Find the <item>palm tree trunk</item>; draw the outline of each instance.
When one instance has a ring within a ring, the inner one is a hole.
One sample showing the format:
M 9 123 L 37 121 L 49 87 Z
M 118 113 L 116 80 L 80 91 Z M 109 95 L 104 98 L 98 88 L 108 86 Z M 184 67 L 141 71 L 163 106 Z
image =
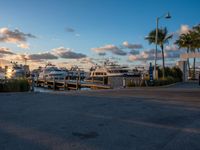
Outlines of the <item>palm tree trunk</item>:
M 195 68 L 196 58 L 194 58 L 193 63 L 193 79 L 195 79 L 195 71 L 196 73 Z
M 163 80 L 165 77 L 165 64 L 164 51 L 164 46 L 162 44 L 161 48 L 162 52 L 162 62 L 163 66 L 162 70 L 163 76 Z
M 195 79 L 195 77 L 196 69 L 195 71 L 196 65 L 196 58 L 194 58 L 193 63 L 193 79 Z M 195 49 L 194 52 L 195 54 Z
M 189 75 L 190 77 L 190 67 L 189 58 L 187 58 L 187 62 L 188 66 Z M 189 52 L 189 48 L 187 48 L 187 55 Z

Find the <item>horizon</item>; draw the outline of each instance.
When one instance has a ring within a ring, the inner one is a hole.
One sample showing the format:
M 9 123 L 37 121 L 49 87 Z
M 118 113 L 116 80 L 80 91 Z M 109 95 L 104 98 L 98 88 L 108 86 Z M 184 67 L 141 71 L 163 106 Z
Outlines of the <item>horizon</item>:
M 200 23 L 200 19 L 198 7 L 200 3 L 194 0 L 189 1 L 185 0 L 181 2 L 162 2 L 158 0 L 151 1 L 145 0 L 132 2 L 131 0 L 123 1 L 106 0 L 98 1 L 87 0 L 83 1 L 77 0 L 73 1 L 69 0 L 65 1 L 43 1 L 33 0 L 29 1 L 21 0 L 17 2 L 12 2 L 11 0 L 3 1 L 0 7 L 0 56 L 1 64 L 9 63 L 12 60 L 23 63 L 25 58 L 29 59 L 27 63 L 31 68 L 35 68 L 44 64 L 50 62 L 58 66 L 68 66 L 77 65 L 83 68 L 88 68 L 100 60 L 108 58 L 115 60 L 122 64 L 126 64 L 130 66 L 147 65 L 154 60 L 154 44 L 150 45 L 145 38 L 152 30 L 156 28 L 156 17 L 159 17 L 168 12 L 173 16 L 170 20 L 160 19 L 159 23 L 159 27 L 167 27 L 169 33 L 173 33 L 173 38 L 169 43 L 165 45 L 166 64 L 175 65 L 176 61 L 180 60 L 179 55 L 185 51 L 180 49 L 173 43 L 181 33 L 184 33 L 194 26 Z M 200 65 L 199 59 L 197 59 L 197 66 Z M 157 62 L 160 66 L 161 61 Z

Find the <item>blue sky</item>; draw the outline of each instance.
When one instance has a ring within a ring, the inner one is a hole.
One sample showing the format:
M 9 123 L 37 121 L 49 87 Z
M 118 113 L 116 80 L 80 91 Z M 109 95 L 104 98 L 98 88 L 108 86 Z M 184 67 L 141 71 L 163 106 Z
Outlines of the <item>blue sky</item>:
M 169 11 L 173 18 L 169 20 L 161 19 L 159 26 L 167 26 L 169 32 L 176 32 L 180 29 L 181 25 L 187 25 L 191 27 L 196 24 L 200 23 L 200 9 L 199 11 L 200 1 L 196 0 L 126 0 L 19 0 L 15 1 L 11 0 L 2 0 L 0 3 L 0 28 L 7 28 L 11 30 L 17 29 L 24 33 L 29 33 L 37 37 L 35 38 L 28 38 L 25 42 L 29 44 L 29 49 L 18 48 L 16 44 L 5 42 L 1 42 L 0 47 L 7 47 L 13 52 L 21 54 L 25 53 L 29 54 L 33 54 L 45 52 L 61 47 L 68 48 L 77 53 L 81 53 L 86 55 L 89 57 L 100 57 L 94 52 L 92 52 L 91 48 L 98 48 L 110 44 L 120 47 L 124 41 L 134 44 L 140 44 L 144 47 L 138 51 L 141 51 L 153 48 L 154 45 L 150 46 L 144 38 L 148 33 L 151 30 L 155 28 L 156 22 L 155 24 L 156 17 L 160 16 Z M 129 56 L 122 56 L 116 55 L 125 62 Z M 107 56 L 116 56 L 111 53 L 108 53 Z M 73 32 L 66 31 L 73 28 Z M 127 48 L 123 51 L 129 51 Z

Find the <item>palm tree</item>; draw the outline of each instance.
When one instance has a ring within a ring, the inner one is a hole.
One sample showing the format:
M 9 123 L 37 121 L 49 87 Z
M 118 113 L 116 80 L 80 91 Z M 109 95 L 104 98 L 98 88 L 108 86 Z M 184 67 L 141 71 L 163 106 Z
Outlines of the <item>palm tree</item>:
M 166 27 L 164 28 L 162 28 L 158 29 L 158 35 L 157 44 L 160 46 L 162 54 L 162 61 L 163 69 L 162 67 L 163 78 L 165 78 L 165 59 L 164 55 L 165 57 L 164 52 L 164 44 L 168 43 L 169 39 L 171 39 L 173 35 L 168 35 L 168 31 Z M 149 41 L 149 44 L 153 44 L 152 43 L 156 44 L 156 37 L 155 39 L 156 33 L 156 29 L 155 29 L 151 31 L 146 39 L 147 40 Z
M 189 31 L 190 36 L 192 40 L 191 44 L 190 51 L 194 53 L 196 52 L 197 46 L 196 39 L 197 41 L 197 35 L 195 31 L 194 30 L 190 30 L 192 31 Z M 194 56 L 193 61 L 193 67 L 192 78 L 195 79 L 195 69 L 196 59 Z
M 190 33 L 193 40 L 192 47 L 192 52 L 196 53 L 194 52 L 196 52 L 196 48 L 199 53 L 200 45 L 200 24 L 194 27 L 193 28 L 193 29 Z M 195 68 L 196 61 L 196 58 L 194 58 L 193 65 L 193 78 L 195 78 L 195 70 L 196 66 Z
M 193 31 L 195 32 L 195 46 L 197 49 L 199 53 L 200 51 L 200 24 L 198 25 L 193 27 Z
M 180 35 L 178 40 L 176 40 L 175 45 L 176 43 L 179 47 L 179 49 L 184 48 L 188 49 L 187 50 L 187 52 L 188 54 L 191 49 L 192 43 L 192 38 L 190 34 L 189 33 L 185 33 Z M 190 67 L 189 58 L 187 58 L 187 61 L 189 73 L 190 73 Z
M 174 43 L 176 44 L 179 46 L 179 50 L 181 48 L 185 48 L 187 49 L 187 53 L 191 52 L 195 53 L 197 48 L 198 52 L 200 48 L 200 24 L 197 26 L 193 27 L 193 29 L 188 31 L 188 33 L 182 34 L 180 35 L 178 40 Z M 195 75 L 195 68 L 196 58 L 194 58 L 193 63 L 193 72 L 192 76 L 194 79 Z M 187 61 L 189 73 L 191 73 L 190 68 L 189 58 L 187 58 Z

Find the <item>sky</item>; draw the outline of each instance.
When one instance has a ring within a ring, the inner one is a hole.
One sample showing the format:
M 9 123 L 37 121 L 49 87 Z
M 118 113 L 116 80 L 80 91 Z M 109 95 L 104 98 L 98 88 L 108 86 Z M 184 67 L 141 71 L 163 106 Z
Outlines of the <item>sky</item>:
M 166 63 L 175 63 L 179 58 L 179 49 L 173 44 L 179 34 L 184 32 L 193 26 L 200 23 L 200 1 L 196 0 L 110 0 L 27 0 L 0 0 L 0 58 L 2 63 L 11 60 L 22 61 L 25 56 L 28 60 L 29 64 L 35 67 L 48 61 L 58 65 L 69 65 L 76 64 L 84 66 L 89 66 L 102 59 L 108 58 L 116 60 L 123 64 L 134 65 L 141 65 L 153 61 L 154 55 L 152 50 L 156 45 L 149 45 L 145 38 L 151 30 L 155 29 L 156 25 L 156 18 L 170 12 L 172 18 L 168 20 L 163 17 L 159 22 L 159 27 L 167 27 L 169 34 L 173 33 L 174 37 L 166 47 Z

